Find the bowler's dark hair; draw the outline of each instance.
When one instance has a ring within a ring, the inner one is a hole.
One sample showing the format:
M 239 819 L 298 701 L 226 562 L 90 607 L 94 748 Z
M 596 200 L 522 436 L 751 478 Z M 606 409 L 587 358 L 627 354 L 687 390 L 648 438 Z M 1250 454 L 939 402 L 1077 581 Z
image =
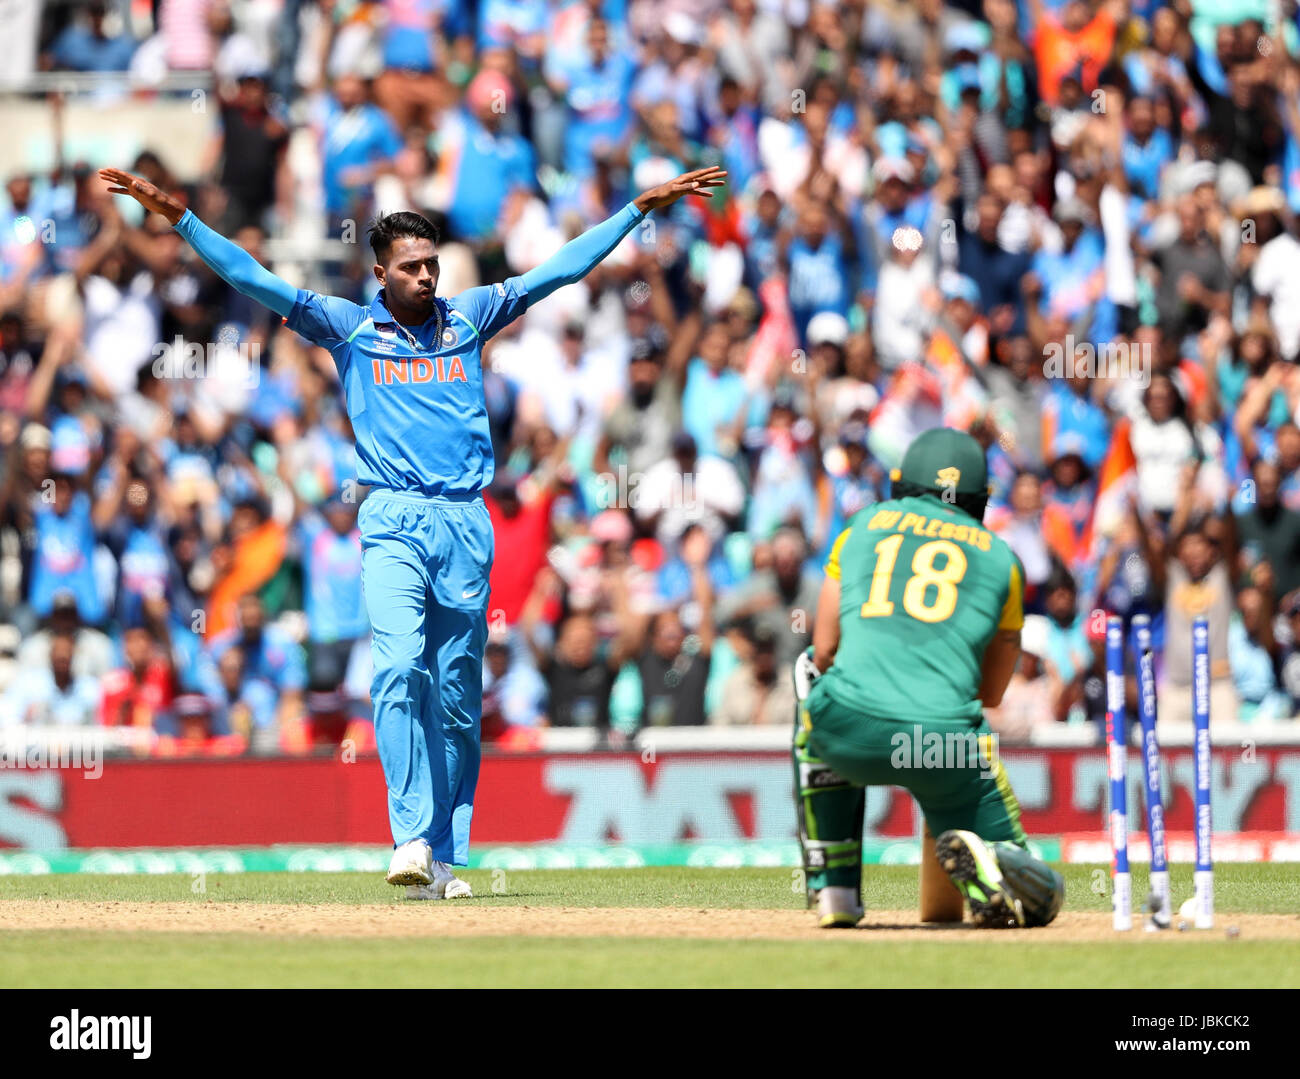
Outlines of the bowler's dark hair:
M 388 214 L 382 214 L 375 218 L 369 229 L 369 241 L 377 261 L 382 264 L 389 254 L 392 245 L 397 239 L 408 238 L 428 239 L 436 245 L 440 238 L 439 229 L 423 215 L 408 211 L 401 211 Z

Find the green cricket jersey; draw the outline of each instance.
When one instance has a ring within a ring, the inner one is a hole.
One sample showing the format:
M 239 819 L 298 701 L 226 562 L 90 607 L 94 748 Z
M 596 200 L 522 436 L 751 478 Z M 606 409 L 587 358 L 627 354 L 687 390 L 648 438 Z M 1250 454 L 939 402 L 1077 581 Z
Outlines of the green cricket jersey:
M 1023 568 L 1007 544 L 958 507 L 930 497 L 908 497 L 879 503 L 859 511 L 833 545 L 826 567 L 827 574 L 841 582 L 840 613 L 841 640 L 832 669 L 825 674 L 827 692 L 841 704 L 878 717 L 908 720 L 968 718 L 978 723 L 983 709 L 977 698 L 985 649 L 997 629 L 1019 630 L 1023 624 Z

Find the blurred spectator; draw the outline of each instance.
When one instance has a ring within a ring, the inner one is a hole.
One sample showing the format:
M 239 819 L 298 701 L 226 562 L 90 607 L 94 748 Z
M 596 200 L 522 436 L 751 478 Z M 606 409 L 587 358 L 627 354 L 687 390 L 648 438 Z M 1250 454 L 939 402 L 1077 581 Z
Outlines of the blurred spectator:
M 1289 642 L 1283 649 L 1280 668 L 1281 689 L 1289 696 L 1292 716 L 1300 715 L 1300 594 L 1293 594 L 1286 599 L 1281 613 L 1286 618 L 1285 625 Z
M 671 456 L 650 467 L 641 479 L 637 492 L 636 514 L 645 524 L 653 528 L 663 546 L 671 546 L 690 523 L 699 523 L 711 535 L 720 535 L 732 530 L 739 519 L 745 503 L 745 492 L 735 466 L 717 455 L 698 455 L 694 438 L 686 432 L 677 432 L 671 443 Z
M 264 605 L 258 596 L 248 593 L 238 600 L 235 627 L 211 637 L 206 668 L 200 675 L 204 693 L 223 707 L 227 732 L 245 735 L 254 751 L 269 752 L 278 749 L 282 739 L 292 740 L 298 731 L 304 714 L 304 694 L 307 684 L 307 671 L 301 647 L 276 625 L 267 625 Z M 231 651 L 237 653 L 231 661 L 223 658 Z
M 1261 589 L 1253 586 L 1241 590 L 1237 596 L 1238 612 L 1234 614 L 1228 635 L 1228 655 L 1234 684 L 1239 701 L 1237 717 L 1244 722 L 1290 718 L 1293 712 L 1291 699 L 1281 686 L 1278 677 L 1281 666 L 1281 650 L 1272 634 L 1273 604 L 1271 598 Z
M 438 131 L 439 166 L 450 182 L 448 219 L 456 238 L 477 243 L 496 240 L 499 212 L 514 188 L 532 190 L 536 182 L 533 150 L 524 138 L 504 128 L 504 121 L 514 105 L 515 91 L 506 76 L 496 70 L 484 69 L 471 82 L 466 93 L 466 110 L 450 118 Z
M 793 682 L 789 672 L 777 662 L 777 636 L 769 627 L 760 625 L 753 628 L 747 639 L 749 653 L 727 678 L 723 686 L 721 703 L 710 718 L 712 723 L 719 725 L 784 725 L 791 721 L 795 704 Z
M 751 621 L 757 633 L 770 634 L 775 643 L 776 662 L 782 671 L 791 670 L 796 657 L 811 641 L 812 623 L 821 586 L 822 575 L 808 564 L 807 542 L 797 530 L 787 528 L 776 532 L 770 543 L 770 565 L 758 569 L 724 598 L 719 608 L 719 617 L 722 622 Z
M 208 150 L 209 160 L 215 165 L 219 162 L 221 187 L 228 193 L 229 203 L 221 231 L 232 235 L 247 225 L 263 226 L 266 214 L 279 197 L 283 200 L 290 182 L 286 162 L 289 129 L 272 111 L 268 94 L 267 73 L 258 66 L 250 66 L 239 74 L 236 94 L 220 102 L 221 120 L 219 132 Z
M 998 336 L 1024 333 L 1023 298 L 1020 285 L 1021 280 L 1030 267 L 1030 259 L 1025 253 L 1005 250 L 1000 238 L 1005 206 L 998 194 L 987 190 L 977 201 L 975 229 L 961 232 L 958 244 L 958 269 L 979 285 L 979 309 L 989 314 L 991 332 Z
M 75 477 L 67 473 L 54 473 L 49 482 L 52 499 L 41 504 L 34 514 L 35 540 L 29 596 L 33 613 L 42 618 L 52 613 L 56 593 L 71 592 L 81 619 L 92 625 L 102 621 L 106 613 L 104 601 L 94 570 L 95 537 L 89 495 L 77 489 Z
M 1023 470 L 1015 478 L 1005 507 L 994 507 L 986 516 L 986 524 L 1005 540 L 1020 561 L 1025 575 L 1026 603 L 1036 609 L 1041 600 L 1041 593 L 1052 571 L 1051 552 L 1043 520 L 1042 484 L 1037 474 Z
M 560 625 L 553 651 L 541 647 L 530 637 L 539 670 L 546 679 L 549 691 L 548 717 L 551 725 L 559 727 L 593 727 L 608 733 L 610 720 L 609 706 L 615 678 L 624 656 L 619 643 L 611 645 L 602 642 L 591 617 L 586 614 L 573 614 Z
M 1162 330 L 1176 340 L 1205 328 L 1209 316 L 1227 314 L 1229 302 L 1229 277 L 1217 241 L 1205 232 L 1204 215 L 1192 195 L 1185 195 L 1177 204 L 1179 234 L 1173 242 L 1158 253 L 1156 260 L 1161 276 L 1156 302 Z
M 1085 630 L 1086 619 L 1091 616 L 1079 609 L 1076 583 L 1071 575 L 1063 566 L 1057 565 L 1041 588 L 1045 618 L 1041 655 L 1048 673 L 1059 687 L 1074 682 L 1087 667 L 1092 656 Z
M 632 342 L 628 372 L 629 392 L 606 418 L 593 465 L 598 472 L 610 474 L 613 466 L 611 455 L 617 453 L 624 461 L 629 475 L 644 474 L 671 455 L 674 434 L 680 428 L 682 412 L 680 392 L 673 379 L 663 376 L 668 344 L 667 335 L 660 330 Z
M 546 721 L 547 686 L 535 668 L 518 654 L 509 638 L 503 639 L 489 639 L 485 652 L 483 693 L 484 697 L 483 711 L 484 741 L 499 739 L 509 727 L 534 727 Z
M 728 593 L 736 582 L 736 576 L 723 551 L 704 526 L 692 523 L 687 525 L 677 541 L 675 552 L 658 568 L 656 584 L 657 597 L 662 605 L 675 608 L 691 599 L 696 565 L 703 566 L 710 582 L 711 593 L 715 596 Z
M 273 732 L 276 720 L 276 701 L 274 685 L 250 672 L 246 653 L 242 646 L 232 643 L 213 658 L 211 668 L 204 673 L 205 690 L 201 696 L 210 704 L 211 712 L 197 708 L 185 718 L 192 720 L 191 733 L 201 733 L 204 737 L 233 735 L 266 750 L 274 748 L 275 740 L 267 732 Z M 200 729 L 197 722 L 201 717 L 206 721 Z
M 694 601 L 700 614 L 698 632 L 688 633 L 677 610 L 664 610 L 652 618 L 646 646 L 636 662 L 642 696 L 641 726 L 697 726 L 706 723 L 704 696 L 709 674 L 713 637 L 713 622 L 707 576 L 698 565 L 695 569 Z
M 1220 543 L 1211 537 L 1203 525 L 1188 527 L 1175 542 L 1174 557 L 1166 566 L 1156 565 L 1157 582 L 1167 596 L 1164 614 L 1165 644 L 1160 720 L 1163 727 L 1190 726 L 1192 717 L 1191 687 L 1192 619 L 1205 615 L 1209 625 L 1210 693 L 1211 722 L 1232 722 L 1237 712 L 1237 697 L 1233 684 L 1228 653 L 1228 632 L 1232 619 L 1234 593 Z
M 541 491 L 526 505 L 521 497 L 518 479 L 509 473 L 498 472 L 485 498 L 492 521 L 497 551 L 508 555 L 494 561 L 490 578 L 491 610 L 500 612 L 508 625 L 518 620 L 538 573 L 546 563 L 550 517 L 554 496 L 548 491 Z
M 587 172 L 594 157 L 623 143 L 631 129 L 630 95 L 635 72 L 635 63 L 625 51 L 613 48 L 607 23 L 602 18 L 592 18 L 588 24 L 585 51 L 569 64 L 556 66 L 547 72 L 549 83 L 563 98 L 567 106 L 564 147 L 564 168 L 570 173 L 581 176 Z
M 160 653 L 156 639 L 149 629 L 138 625 L 126 630 L 123 639 L 124 666 L 108 673 L 103 680 L 99 719 L 103 726 L 155 729 L 162 714 L 171 707 L 173 691 L 171 668 L 165 656 Z
M 217 734 L 214 729 L 220 715 L 223 722 L 229 718 L 220 712 L 214 714 L 213 703 L 207 698 L 198 694 L 184 694 L 175 698 L 168 721 L 152 747 L 153 755 L 159 757 L 213 756 L 218 757 L 237 755 L 243 752 L 247 743 L 246 736 L 238 733 Z M 230 652 L 232 667 L 238 653 Z
M 345 687 L 350 698 L 369 698 L 369 624 L 361 592 L 362 550 L 355 506 L 335 496 L 326 503 L 323 514 L 306 513 L 299 524 L 309 648 L 308 685 L 315 692 L 330 692 Z
M 338 233 L 348 220 L 352 221 L 354 236 L 370 214 L 374 180 L 392 167 L 394 160 L 402 148 L 401 137 L 388 115 L 371 102 L 369 83 L 353 73 L 335 78 L 331 94 L 325 102 L 317 123 L 321 145 L 322 175 L 325 185 L 325 210 L 329 217 L 331 233 Z
M 241 615 L 252 608 L 245 601 L 269 583 L 281 567 L 288 546 L 285 527 L 270 517 L 264 504 L 258 498 L 247 498 L 232 508 L 226 541 L 213 548 L 213 566 L 216 574 L 209 597 L 206 618 L 206 634 L 210 641 L 226 632 L 235 622 L 236 610 Z M 261 621 L 261 600 L 258 599 L 258 625 Z
M 127 70 L 137 44 L 123 26 L 118 12 L 110 13 L 108 0 L 90 0 L 80 5 L 78 19 L 58 36 L 47 59 L 50 66 L 65 70 L 88 72 L 121 72 Z
M 93 723 L 99 704 L 100 693 L 98 681 L 86 675 L 78 675 L 73 671 L 74 641 L 70 635 L 58 634 L 50 638 L 47 664 L 39 667 L 25 669 L 0 699 L 4 725 L 53 726 L 87 725 Z
M 76 678 L 87 678 L 97 685 L 104 676 L 108 674 L 114 663 L 113 642 L 107 635 L 81 622 L 75 595 L 66 591 L 60 591 L 55 595 L 46 626 L 25 637 L 17 656 L 19 668 L 30 670 L 48 668 L 50 661 L 50 651 L 55 637 L 65 637 L 73 642 L 72 672 Z
M 1236 528 L 1243 558 L 1248 568 L 1261 559 L 1266 560 L 1272 568 L 1276 581 L 1275 594 L 1268 599 L 1272 602 L 1300 588 L 1300 514 L 1282 505 L 1279 496 L 1282 475 L 1276 465 L 1260 459 L 1252 466 L 1251 474 L 1254 485 L 1254 505 L 1248 511 L 1237 515 Z
M 1044 615 L 1027 615 L 1021 635 L 1021 657 L 999 705 L 985 711 L 990 728 L 1006 743 L 1027 742 L 1036 728 L 1051 724 L 1058 719 L 1058 704 L 1063 688 L 1060 676 L 1045 663 L 1048 646 L 1048 624 Z

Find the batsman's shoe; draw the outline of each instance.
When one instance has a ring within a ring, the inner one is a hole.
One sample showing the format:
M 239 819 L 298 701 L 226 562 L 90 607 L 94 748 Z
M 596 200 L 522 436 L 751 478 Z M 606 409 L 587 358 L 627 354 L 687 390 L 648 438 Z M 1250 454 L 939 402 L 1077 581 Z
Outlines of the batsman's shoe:
M 394 850 L 386 877 L 388 884 L 415 886 L 432 884 L 434 880 L 433 862 L 430 845 L 423 839 L 413 839 L 399 846 Z
M 968 902 L 974 924 L 983 928 L 1016 928 L 1025 926 L 1025 916 L 1021 902 L 1007 886 L 994 851 L 975 834 L 969 831 L 951 830 L 942 833 L 936 840 L 936 853 L 940 865 Z
M 453 868 L 445 862 L 433 861 L 434 887 L 442 886 L 443 898 L 450 899 L 472 897 L 472 891 L 468 883 L 456 877 Z
M 846 887 L 828 886 L 817 891 L 817 902 L 820 928 L 852 928 L 856 926 L 864 914 L 856 889 Z

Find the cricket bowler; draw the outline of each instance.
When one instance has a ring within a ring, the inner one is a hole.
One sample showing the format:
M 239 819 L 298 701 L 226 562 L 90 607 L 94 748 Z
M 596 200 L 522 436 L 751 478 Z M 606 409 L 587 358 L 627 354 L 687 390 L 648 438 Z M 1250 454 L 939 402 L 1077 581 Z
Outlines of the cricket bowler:
M 968 905 L 977 927 L 1046 926 L 1059 912 L 1065 891 L 1062 875 L 1029 854 L 1016 801 L 982 711 L 999 703 L 1018 661 L 1023 615 L 1023 570 L 1007 543 L 981 526 L 988 496 L 985 453 L 973 437 L 941 427 L 916 437 L 894 475 L 890 500 L 860 510 L 832 545 L 816 612 L 812 649 L 796 662 L 797 714 L 793 748 L 800 836 L 810 894 L 815 894 L 821 927 L 853 927 L 864 916 L 860 896 L 865 787 L 899 785 L 915 796 L 935 843 L 939 865 Z
M 481 348 L 486 341 L 556 289 L 584 278 L 650 213 L 691 194 L 709 198 L 727 177 L 721 167 L 691 171 L 641 194 L 616 214 L 563 246 L 554 256 L 522 275 L 445 298 L 435 296 L 439 278 L 438 231 L 423 215 L 402 211 L 377 218 L 369 232 L 380 292 L 368 306 L 294 287 L 267 270 L 240 247 L 210 229 L 180 203 L 139 177 L 112 168 L 99 171 L 114 194 L 126 195 L 167 219 L 206 264 L 234 288 L 277 312 L 300 336 L 332 353 L 355 434 L 359 482 L 371 488 L 357 516 L 362 536 L 362 583 L 373 636 L 372 698 L 376 739 L 386 781 L 394 850 L 386 879 L 414 899 L 466 898 L 472 891 L 451 869 L 467 863 L 470 826 L 480 762 L 481 685 L 494 536 L 481 493 L 493 480 L 494 464 L 482 379 Z

